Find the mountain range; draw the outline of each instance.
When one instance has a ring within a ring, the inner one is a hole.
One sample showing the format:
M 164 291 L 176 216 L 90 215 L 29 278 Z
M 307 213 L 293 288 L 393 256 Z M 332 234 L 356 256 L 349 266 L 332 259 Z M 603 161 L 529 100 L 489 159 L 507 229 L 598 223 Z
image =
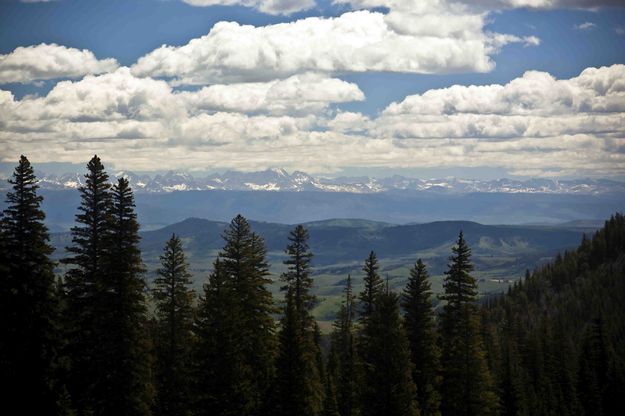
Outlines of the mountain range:
M 220 190 L 251 191 L 285 191 L 296 192 L 311 191 L 361 193 L 375 193 L 398 190 L 425 191 L 435 191 L 453 193 L 541 193 L 564 194 L 599 194 L 625 191 L 625 183 L 607 179 L 539 179 L 517 180 L 512 179 L 484 180 L 450 178 L 428 179 L 413 178 L 397 175 L 385 178 L 361 177 L 338 177 L 334 178 L 316 177 L 297 171 L 289 173 L 283 169 L 269 169 L 264 171 L 254 172 L 243 172 L 233 171 L 196 178 L 189 174 L 172 171 L 152 176 L 145 174 L 141 175 L 126 171 L 116 172 L 115 177 L 126 177 L 134 191 L 138 193 L 161 193 L 177 191 Z M 84 184 L 84 175 L 77 173 L 58 175 L 38 172 L 41 189 L 53 190 L 74 189 Z

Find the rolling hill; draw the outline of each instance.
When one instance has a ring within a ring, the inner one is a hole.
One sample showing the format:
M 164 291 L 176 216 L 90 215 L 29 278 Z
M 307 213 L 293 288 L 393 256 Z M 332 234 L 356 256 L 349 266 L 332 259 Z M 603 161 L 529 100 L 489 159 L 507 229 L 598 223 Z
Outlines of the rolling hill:
M 321 321 L 332 319 L 345 277 L 350 272 L 354 278 L 356 291 L 360 290 L 362 261 L 371 249 L 378 254 L 383 275 L 388 276 L 391 285 L 396 288 L 403 286 L 410 267 L 419 257 L 425 261 L 431 272 L 434 292 L 440 292 L 443 274 L 451 247 L 461 229 L 472 249 L 480 290 L 484 293 L 504 290 L 510 282 L 522 276 L 525 270 L 551 259 L 557 252 L 577 245 L 583 233 L 594 230 L 594 223 L 569 223 L 562 226 L 531 226 L 485 225 L 468 221 L 442 221 L 420 224 L 395 225 L 390 223 L 351 219 L 334 219 L 304 223 L 310 234 L 310 246 L 314 254 L 315 280 L 315 292 L 321 301 L 315 312 Z M 184 243 L 196 289 L 200 290 L 212 266 L 212 262 L 223 244 L 221 234 L 228 223 L 197 218 L 190 218 L 156 230 L 142 232 L 141 246 L 144 260 L 148 268 L 148 280 L 153 278 L 165 241 L 174 233 L 180 236 Z M 283 251 L 292 225 L 254 221 L 250 221 L 253 230 L 262 236 L 266 243 L 273 278 L 277 279 L 282 270 Z M 54 233 L 52 237 L 56 258 L 63 257 L 63 249 L 70 241 L 69 233 Z M 272 289 L 277 293 L 279 284 L 275 284 Z

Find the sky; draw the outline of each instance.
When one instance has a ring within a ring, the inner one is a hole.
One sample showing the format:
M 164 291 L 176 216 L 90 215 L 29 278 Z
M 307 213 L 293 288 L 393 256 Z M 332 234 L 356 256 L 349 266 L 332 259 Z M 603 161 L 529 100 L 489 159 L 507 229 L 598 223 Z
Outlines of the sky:
M 346 174 L 477 177 L 625 178 L 625 8 L 622 0 L 152 0 L 0 0 L 0 166 L 12 165 L 24 153 L 34 164 L 51 170 L 84 165 L 96 152 L 109 168 L 142 172 L 180 171 L 209 172 L 229 169 L 251 171 L 275 167 L 326 175 Z

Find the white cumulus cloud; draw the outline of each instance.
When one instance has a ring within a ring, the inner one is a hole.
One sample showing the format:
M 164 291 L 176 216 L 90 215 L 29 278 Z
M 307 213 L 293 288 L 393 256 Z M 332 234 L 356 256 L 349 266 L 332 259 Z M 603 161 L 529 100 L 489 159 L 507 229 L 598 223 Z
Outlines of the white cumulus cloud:
M 463 5 L 452 5 L 436 0 L 424 0 L 416 3 L 418 7 L 408 9 L 399 4 L 387 14 L 365 10 L 345 13 L 335 18 L 312 17 L 285 23 L 257 27 L 231 22 L 219 22 L 205 35 L 179 47 L 163 45 L 139 59 L 132 69 L 134 75 L 172 78 L 176 84 L 207 84 L 216 82 L 255 81 L 282 78 L 306 71 L 331 73 L 350 72 L 382 71 L 420 73 L 487 72 L 495 66 L 491 58 L 504 45 L 516 42 L 535 45 L 539 39 L 483 32 L 486 14 L 472 11 Z
M 115 59 L 108 59 L 98 60 L 90 50 L 81 50 L 58 45 L 41 43 L 43 44 L 17 48 L 8 54 L 0 55 L 0 84 L 7 83 L 27 83 L 39 80 L 44 80 L 60 78 L 71 78 L 80 77 L 87 74 L 96 74 L 113 71 L 119 66 Z
M 183 2 L 195 6 L 211 6 L 220 5 L 229 6 L 238 5 L 256 9 L 264 13 L 274 15 L 289 15 L 293 13 L 310 9 L 315 6 L 315 0 L 182 0 Z
M 330 103 L 340 103 L 364 100 L 364 95 L 357 85 L 338 79 L 312 73 L 293 75 L 287 79 L 265 82 L 222 84 L 212 85 L 193 92 L 183 92 L 178 94 L 192 111 L 227 111 L 271 113 L 275 114 L 314 113 L 326 109 Z

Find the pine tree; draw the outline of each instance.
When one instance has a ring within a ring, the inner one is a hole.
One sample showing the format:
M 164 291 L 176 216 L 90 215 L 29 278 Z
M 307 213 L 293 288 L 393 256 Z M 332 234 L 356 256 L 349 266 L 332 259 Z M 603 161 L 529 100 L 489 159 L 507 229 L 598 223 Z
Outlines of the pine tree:
M 81 202 L 76 219 L 77 226 L 72 228 L 72 245 L 65 250 L 72 256 L 61 261 L 71 267 L 67 272 L 65 278 L 66 305 L 65 309 L 66 337 L 69 341 L 65 353 L 71 362 L 68 385 L 73 404 L 79 415 L 95 412 L 98 395 L 98 388 L 107 366 L 103 359 L 106 332 L 102 329 L 106 317 L 103 312 L 103 291 L 106 272 L 106 240 L 110 231 L 111 192 L 108 177 L 100 160 L 96 155 L 88 162 L 85 186 L 80 186 Z M 99 400 L 105 399 L 100 395 Z
M 336 398 L 336 394 L 332 378 L 326 378 L 324 385 L 324 394 L 323 409 L 321 414 L 324 416 L 340 416 L 340 415 Z
M 351 276 L 348 275 L 344 292 L 344 298 L 341 304 L 336 320 L 333 325 L 333 331 L 331 337 L 331 353 L 328 365 L 328 378 L 332 379 L 336 393 L 336 398 L 339 412 L 341 416 L 350 416 L 359 414 L 359 375 L 357 363 L 355 339 L 354 333 L 355 301 L 352 289 Z
M 505 312 L 506 319 L 502 329 L 504 335 L 504 339 L 502 339 L 500 364 L 499 385 L 503 414 L 512 416 L 515 415 L 525 415 L 529 414 L 527 386 L 531 385 L 522 367 L 519 334 L 519 324 L 517 318 L 508 306 Z
M 290 415 L 318 415 L 322 409 L 323 392 L 319 345 L 316 341 L 316 324 L 310 312 L 314 304 L 314 297 L 310 292 L 312 284 L 310 261 L 312 257 L 308 244 L 308 233 L 303 226 L 299 225 L 289 235 L 289 244 L 285 250 L 289 258 L 283 262 L 288 268 L 281 278 L 286 285 L 283 289 L 287 292 L 285 297 L 286 305 L 280 331 L 277 362 L 276 394 L 277 414 Z
M 419 414 L 416 388 L 412 380 L 412 367 L 410 361 L 410 351 L 399 309 L 399 297 L 387 289 L 375 299 L 376 306 L 366 323 L 364 330 L 370 335 L 369 340 L 362 353 L 364 364 L 364 375 L 362 401 L 362 416 L 413 416 Z
M 37 195 L 37 181 L 30 163 L 26 157 L 22 155 L 11 179 L 12 190 L 7 193 L 7 207 L 4 211 L 1 223 L 2 267 L 0 282 L 0 379 L 5 399 L 2 405 L 7 409 L 18 409 L 25 414 L 55 414 L 56 408 L 54 369 L 58 344 L 55 328 L 58 307 L 54 292 L 53 264 L 49 257 L 53 250 L 49 244 L 48 230 L 43 223 L 45 216 L 40 207 L 43 198 Z
M 471 252 L 461 231 L 457 243 L 452 249 L 453 253 L 444 282 L 444 295 L 440 298 L 446 301 L 442 318 L 442 351 L 441 360 L 443 376 L 441 409 L 443 414 L 464 415 L 469 416 L 495 414 L 497 407 L 497 398 L 493 390 L 491 376 L 486 364 L 484 347 L 480 334 L 479 316 L 476 303 L 477 299 L 477 283 L 471 273 L 473 266 L 470 261 Z
M 97 376 L 102 379 L 98 390 L 102 392 L 96 413 L 103 414 L 145 415 L 150 413 L 153 395 L 150 379 L 150 346 L 146 330 L 146 308 L 144 292 L 146 285 L 143 279 L 144 268 L 139 247 L 139 226 L 134 208 L 134 198 L 127 179 L 121 177 L 112 189 L 110 211 L 107 217 L 110 222 L 109 231 L 105 239 L 106 252 L 104 261 L 105 269 L 101 295 L 102 317 L 107 317 L 101 328 L 105 350 L 103 355 L 106 368 Z
M 205 374 L 217 374 L 219 384 L 216 389 L 200 392 L 199 403 L 204 403 L 203 409 L 213 408 L 212 414 L 247 415 L 257 414 L 265 408 L 274 374 L 275 343 L 272 294 L 266 287 L 270 282 L 264 241 L 250 230 L 249 223 L 239 214 L 232 221 L 224 233 L 225 245 L 215 266 L 215 271 L 207 288 L 198 319 L 198 366 L 204 365 Z M 224 343 L 221 351 L 215 351 L 214 342 Z M 216 306 L 222 305 L 221 312 L 227 314 L 222 321 Z M 206 345 L 206 351 L 201 351 L 202 345 Z M 201 389 L 201 383 L 195 383 Z
M 248 371 L 242 355 L 242 350 L 237 337 L 238 315 L 237 300 L 232 286 L 229 282 L 222 263 L 218 257 L 208 281 L 204 286 L 204 295 L 200 298 L 194 328 L 194 332 L 197 340 L 192 351 L 193 357 L 191 365 L 192 397 L 193 415 L 204 416 L 249 414 L 249 404 L 241 399 L 250 387 L 248 380 L 242 378 Z
M 285 251 L 288 257 L 284 262 L 287 267 L 287 271 L 281 276 L 281 280 L 286 284 L 281 290 L 287 290 L 292 287 L 296 310 L 303 325 L 307 328 L 312 326 L 314 321 L 310 314 L 315 302 L 315 298 L 311 292 L 313 281 L 311 274 L 311 260 L 313 255 L 310 251 L 308 242 L 309 236 L 308 232 L 302 225 L 298 225 L 290 233 L 288 237 L 289 243 Z
M 361 310 L 360 311 L 360 318 L 364 323 L 373 312 L 375 308 L 375 301 L 378 295 L 382 292 L 383 286 L 383 282 L 378 272 L 379 268 L 377 257 L 373 251 L 371 251 L 363 267 L 363 271 L 365 272 L 364 285 L 364 289 L 360 295 Z
M 599 416 L 610 413 L 607 405 L 606 392 L 608 388 L 608 381 L 607 377 L 609 373 L 608 353 L 605 345 L 605 341 L 603 323 L 602 319 L 594 319 L 585 332 L 579 362 L 578 387 L 580 401 L 585 415 L 595 415 Z
M 174 233 L 166 244 L 163 255 L 160 256 L 161 266 L 157 271 L 158 276 L 154 283 L 153 295 L 156 306 L 157 322 L 156 335 L 157 367 L 157 384 L 156 415 L 164 415 L 179 416 L 188 414 L 190 398 L 188 386 L 190 359 L 190 350 L 192 341 L 193 307 L 194 292 L 188 288 L 191 283 L 191 275 L 187 270 L 187 266 L 181 240 Z
M 439 415 L 440 398 L 439 387 L 440 383 L 439 352 L 437 346 L 431 287 L 427 270 L 423 261 L 420 258 L 410 271 L 410 277 L 404 291 L 402 305 L 405 312 L 405 326 L 410 345 L 413 368 L 412 376 L 417 388 L 421 416 Z

